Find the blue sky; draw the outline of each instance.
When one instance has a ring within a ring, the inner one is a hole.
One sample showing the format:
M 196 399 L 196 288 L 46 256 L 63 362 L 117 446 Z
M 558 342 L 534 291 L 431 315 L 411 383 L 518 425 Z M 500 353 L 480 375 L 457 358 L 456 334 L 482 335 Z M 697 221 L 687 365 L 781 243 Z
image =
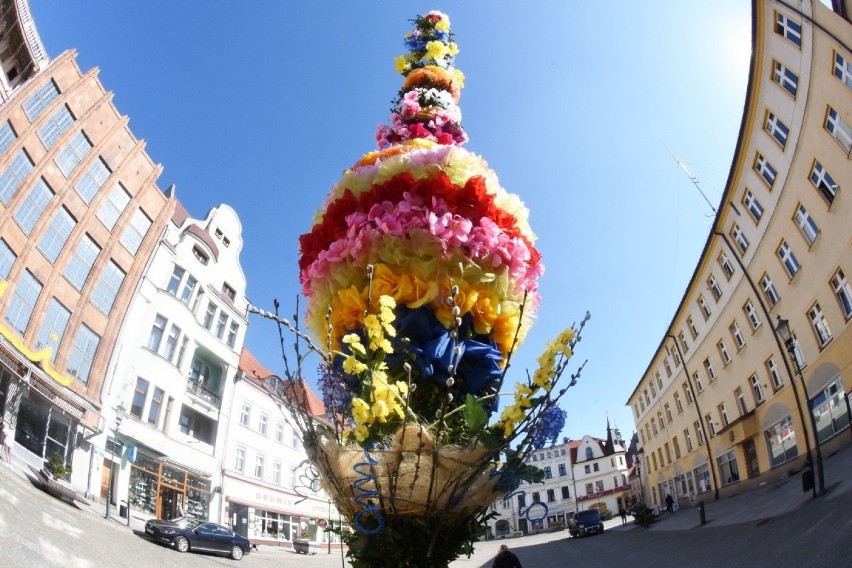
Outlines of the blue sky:
M 308 230 L 314 213 L 343 170 L 373 148 L 376 124 L 387 121 L 391 103 L 402 83 L 392 66 L 412 17 L 435 8 L 449 14 L 460 51 L 455 64 L 467 75 L 461 103 L 469 150 L 485 157 L 507 190 L 519 194 L 531 211 L 530 219 L 546 266 L 538 321 L 514 359 L 509 379 L 533 368 L 545 341 L 590 310 L 593 315 L 574 361 L 589 360 L 579 382 L 562 400 L 568 415 L 564 436 L 605 435 L 606 415 L 628 438 L 635 426 L 625 403 L 658 346 L 695 267 L 712 222 L 710 208 L 668 152 L 667 147 L 685 163 L 715 205 L 724 189 L 742 116 L 750 52 L 751 7 L 748 0 L 616 2 L 518 2 L 475 0 L 460 2 L 219 2 L 148 0 L 144 2 L 30 0 L 34 18 L 50 56 L 76 48 L 81 69 L 100 68 L 100 78 L 154 161 L 164 164 L 160 188 L 177 185 L 177 195 L 195 218 L 222 202 L 234 207 L 243 221 L 243 263 L 251 302 L 269 310 L 275 297 L 292 314 L 298 292 L 298 236 Z M 253 319 L 245 343 L 269 369 L 281 370 L 277 335 L 271 323 Z

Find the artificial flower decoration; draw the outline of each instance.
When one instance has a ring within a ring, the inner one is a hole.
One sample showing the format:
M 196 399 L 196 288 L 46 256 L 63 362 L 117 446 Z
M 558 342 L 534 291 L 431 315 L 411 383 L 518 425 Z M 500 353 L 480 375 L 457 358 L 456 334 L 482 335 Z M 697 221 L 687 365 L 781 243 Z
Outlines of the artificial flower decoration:
M 538 281 L 544 269 L 523 202 L 500 186 L 497 177 L 482 158 L 461 147 L 467 141 L 458 104 L 464 75 L 454 67 L 458 51 L 447 14 L 433 11 L 413 19 L 414 29 L 403 38 L 409 53 L 395 58 L 395 69 L 403 75 L 403 87 L 392 109 L 389 124 L 377 128 L 378 147 L 345 171 L 314 218 L 310 231 L 300 237 L 300 283 L 308 302 L 306 318 L 309 336 L 287 321 L 255 309 L 257 313 L 279 320 L 321 356 L 319 386 L 327 414 L 324 426 L 318 426 L 305 401 L 300 372 L 284 374 L 291 379 L 273 393 L 296 409 L 306 448 L 317 469 L 320 482 L 355 531 L 342 534 L 353 567 L 445 567 L 484 533 L 488 506 L 523 481 L 541 479 L 542 472 L 524 463 L 532 451 L 557 438 L 567 418 L 556 402 L 566 391 L 557 386 L 587 318 L 559 334 L 538 359 L 539 368 L 508 392 L 502 392 L 509 361 L 525 337 L 539 304 Z

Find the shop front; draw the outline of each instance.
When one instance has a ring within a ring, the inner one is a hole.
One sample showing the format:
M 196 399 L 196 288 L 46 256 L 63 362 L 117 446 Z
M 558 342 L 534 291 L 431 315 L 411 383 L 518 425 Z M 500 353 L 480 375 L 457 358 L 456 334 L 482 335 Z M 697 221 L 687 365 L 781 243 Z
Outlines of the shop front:
M 129 490 L 129 500 L 131 509 L 158 518 L 169 519 L 183 515 L 195 518 L 207 520 L 210 514 L 211 476 L 176 463 L 165 456 L 158 456 L 138 446 L 131 468 Z
M 280 546 L 295 547 L 296 543 L 309 543 L 313 550 L 331 546 L 337 549 L 340 545 L 339 536 L 330 530 L 340 528 L 340 521 L 329 501 L 316 498 L 305 498 L 294 493 L 226 475 L 222 486 L 226 505 L 220 522 L 248 539 L 253 543 Z

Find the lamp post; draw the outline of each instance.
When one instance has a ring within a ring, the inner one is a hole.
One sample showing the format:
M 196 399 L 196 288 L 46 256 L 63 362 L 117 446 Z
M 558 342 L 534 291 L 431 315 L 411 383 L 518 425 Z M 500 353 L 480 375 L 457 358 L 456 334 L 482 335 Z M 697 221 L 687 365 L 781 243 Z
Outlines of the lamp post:
M 109 482 L 107 494 L 107 498 L 105 518 L 110 520 L 110 511 L 112 496 L 114 477 L 114 470 L 113 463 L 115 456 L 115 445 L 117 442 L 118 431 L 126 409 L 122 401 L 115 409 L 116 413 L 113 442 L 111 452 L 112 458 L 110 464 L 110 469 Z
M 641 463 L 637 460 L 636 464 L 636 468 L 637 474 L 639 478 L 640 489 L 642 500 L 641 504 L 642 518 L 642 526 L 647 527 L 646 513 L 647 507 L 645 500 L 644 487 L 644 483 L 642 479 Z
M 814 496 L 825 494 L 825 485 L 821 447 L 813 411 L 812 401 L 809 395 L 802 371 L 801 365 L 799 359 L 796 355 L 796 341 L 793 336 L 787 319 L 784 319 L 778 314 L 775 330 L 784 343 L 789 357 L 792 361 L 796 369 L 797 374 L 801 382 L 803 392 L 807 402 L 807 408 L 815 445 L 816 455 L 817 477 L 817 483 L 813 486 Z

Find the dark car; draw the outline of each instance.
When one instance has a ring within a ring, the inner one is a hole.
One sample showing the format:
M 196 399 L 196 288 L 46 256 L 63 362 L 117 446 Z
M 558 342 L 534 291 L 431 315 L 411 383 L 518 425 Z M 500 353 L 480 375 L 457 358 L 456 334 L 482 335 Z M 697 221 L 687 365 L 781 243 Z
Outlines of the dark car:
M 599 509 L 590 509 L 588 510 L 579 512 L 574 514 L 569 521 L 569 531 L 572 537 L 581 537 L 593 534 L 602 534 L 604 531 L 603 521 Z
M 225 554 L 236 560 L 240 560 L 244 555 L 249 554 L 251 546 L 249 540 L 218 524 L 190 518 L 178 518 L 171 520 L 153 519 L 146 522 L 145 529 L 145 534 L 155 540 L 173 546 L 178 552 L 199 551 Z

